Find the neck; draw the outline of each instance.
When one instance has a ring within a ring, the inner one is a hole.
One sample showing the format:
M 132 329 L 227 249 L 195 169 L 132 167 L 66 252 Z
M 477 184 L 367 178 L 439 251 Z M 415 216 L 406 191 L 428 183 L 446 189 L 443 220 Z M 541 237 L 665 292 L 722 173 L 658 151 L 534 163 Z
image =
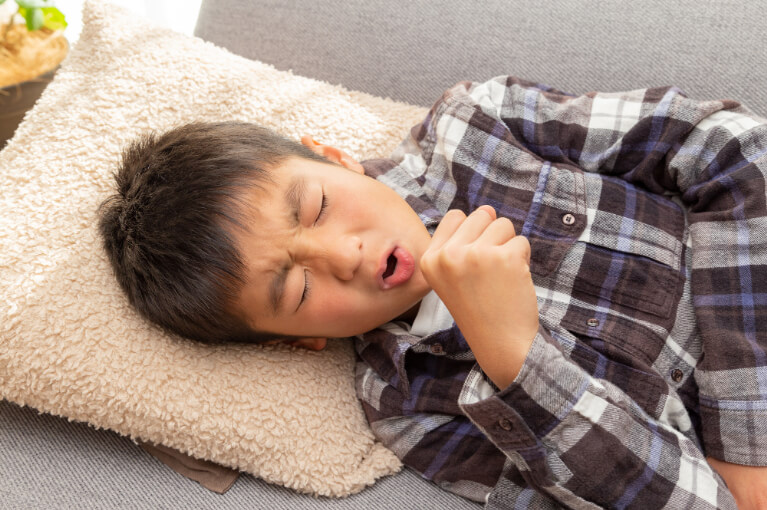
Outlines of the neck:
M 420 299 L 416 304 L 393 320 L 398 321 L 404 321 L 410 324 L 412 324 L 418 312 L 421 303 Z

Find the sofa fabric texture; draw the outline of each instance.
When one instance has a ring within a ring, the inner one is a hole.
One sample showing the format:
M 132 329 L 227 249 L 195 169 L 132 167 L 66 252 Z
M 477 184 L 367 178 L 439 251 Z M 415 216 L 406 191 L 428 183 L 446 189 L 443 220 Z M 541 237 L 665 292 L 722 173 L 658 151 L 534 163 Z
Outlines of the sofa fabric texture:
M 0 405 L 0 436 L 3 440 L 0 460 L 2 464 L 0 480 L 0 509 L 16 510 L 47 509 L 53 510 L 158 509 L 232 510 L 240 509 L 301 510 L 371 510 L 478 509 L 480 505 L 443 490 L 406 468 L 396 475 L 384 477 L 362 491 L 344 498 L 312 497 L 243 473 L 225 495 L 219 495 L 178 474 L 132 443 L 130 439 L 107 430 L 98 430 L 84 423 L 70 423 L 63 419 L 3 401 Z
M 513 75 L 577 94 L 594 90 L 620 91 L 674 84 L 695 99 L 737 99 L 764 117 L 767 113 L 767 64 L 764 4 L 739 0 L 642 0 L 620 3 L 609 0 L 582 0 L 552 3 L 508 0 L 429 2 L 350 2 L 331 0 L 325 2 L 265 0 L 250 2 L 239 0 L 204 0 L 195 34 L 247 57 L 356 90 L 429 107 L 444 90 L 461 80 L 483 82 L 497 75 Z

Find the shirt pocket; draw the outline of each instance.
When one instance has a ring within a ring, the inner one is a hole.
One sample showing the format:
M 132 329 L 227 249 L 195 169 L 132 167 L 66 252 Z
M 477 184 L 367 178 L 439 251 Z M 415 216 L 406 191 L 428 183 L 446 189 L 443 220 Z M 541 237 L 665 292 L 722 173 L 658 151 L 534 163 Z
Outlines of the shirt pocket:
M 558 270 L 557 280 L 570 288 L 571 301 L 561 321 L 562 326 L 593 344 L 603 341 L 607 344 L 597 348 L 612 357 L 623 357 L 642 370 L 648 368 L 656 359 L 674 322 L 685 278 L 684 255 L 685 218 L 683 209 L 669 198 L 648 191 L 616 178 L 586 174 L 586 225 Z
M 576 242 L 583 245 L 583 255 L 573 279 L 573 294 L 596 306 L 615 306 L 662 318 L 668 318 L 673 314 L 684 282 L 683 254 L 684 250 L 685 217 L 682 208 L 669 198 L 648 191 L 616 178 L 591 174 L 586 174 L 587 223 Z
M 631 400 L 637 404 L 650 416 L 655 419 L 660 419 L 664 403 L 669 392 L 669 387 L 665 380 L 638 357 L 626 353 L 597 338 L 580 336 L 576 338 L 575 344 L 570 353 L 571 359 L 589 373 L 598 379 L 608 381 L 620 389 Z

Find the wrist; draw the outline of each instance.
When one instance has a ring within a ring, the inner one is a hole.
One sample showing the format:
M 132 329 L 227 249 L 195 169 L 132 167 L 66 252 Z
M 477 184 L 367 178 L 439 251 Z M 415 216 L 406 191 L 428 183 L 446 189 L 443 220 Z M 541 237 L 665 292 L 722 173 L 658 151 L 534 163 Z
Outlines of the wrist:
M 509 339 L 497 346 L 486 348 L 481 347 L 475 348 L 467 338 L 467 340 L 472 348 L 475 358 L 485 374 L 500 389 L 506 388 L 516 379 L 523 367 L 528 354 L 533 344 L 536 334 L 528 337 Z

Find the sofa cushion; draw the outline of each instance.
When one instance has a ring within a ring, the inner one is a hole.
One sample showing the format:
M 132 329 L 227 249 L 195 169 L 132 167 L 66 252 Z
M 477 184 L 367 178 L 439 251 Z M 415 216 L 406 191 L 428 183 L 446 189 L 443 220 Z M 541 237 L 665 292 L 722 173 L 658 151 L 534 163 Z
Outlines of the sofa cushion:
M 203 0 L 195 34 L 238 53 L 294 72 L 384 97 L 429 107 L 444 90 L 460 80 L 484 81 L 496 75 L 511 74 L 578 94 L 594 90 L 619 91 L 656 86 L 677 85 L 692 97 L 703 99 L 736 98 L 763 116 L 767 114 L 767 62 L 764 6 L 763 2 L 707 1 L 694 0 L 622 2 L 591 0 L 552 3 L 509 0 L 418 2 L 369 2 L 289 0 Z

